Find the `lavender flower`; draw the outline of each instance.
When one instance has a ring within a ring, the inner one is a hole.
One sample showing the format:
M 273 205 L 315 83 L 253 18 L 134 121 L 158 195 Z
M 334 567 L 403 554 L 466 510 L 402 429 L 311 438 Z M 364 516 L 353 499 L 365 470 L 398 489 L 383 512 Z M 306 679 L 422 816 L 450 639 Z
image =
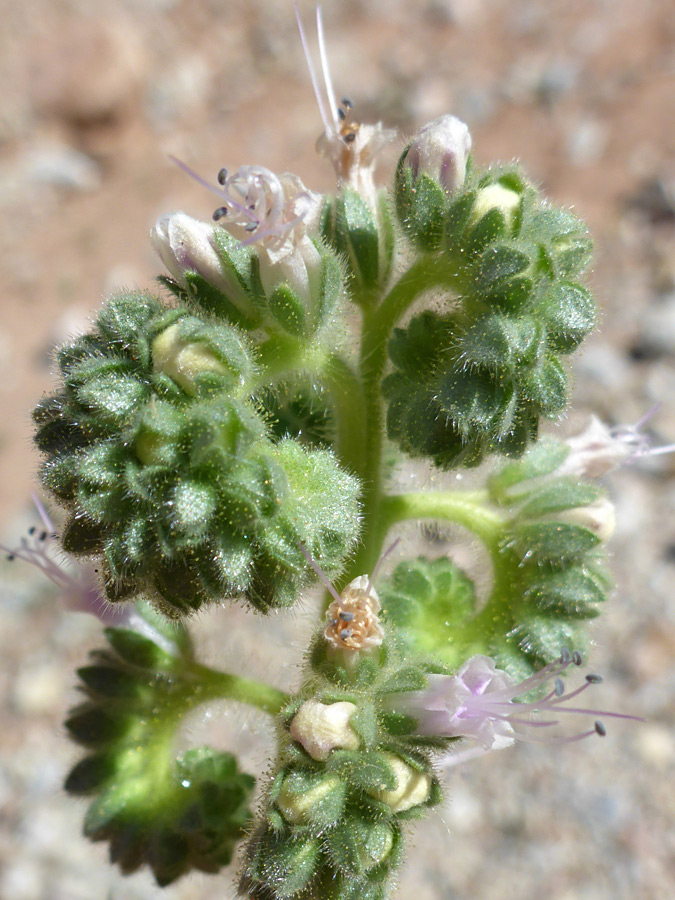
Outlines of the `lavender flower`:
M 128 611 L 115 608 L 104 599 L 95 569 L 89 563 L 76 561 L 68 558 L 57 548 L 55 527 L 39 498 L 33 494 L 32 499 L 42 522 L 43 528 L 31 526 L 16 547 L 10 548 L 0 543 L 0 551 L 5 553 L 8 561 L 22 560 L 36 568 L 59 589 L 70 610 L 92 614 L 105 623 L 120 624 L 128 617 Z
M 399 695 L 392 703 L 396 710 L 417 719 L 417 733 L 428 735 L 469 738 L 480 744 L 481 750 L 469 752 L 471 756 L 493 749 L 501 749 L 512 745 L 516 740 L 559 744 L 576 742 L 594 734 L 605 736 L 605 726 L 597 720 L 592 728 L 569 736 L 539 736 L 535 730 L 559 725 L 561 714 L 599 715 L 643 721 L 633 716 L 566 705 L 593 685 L 601 682 L 601 677 L 588 674 L 583 685 L 567 693 L 561 675 L 572 665 L 581 666 L 580 654 L 563 651 L 559 659 L 520 683 L 515 683 L 507 673 L 498 669 L 491 658 L 481 655 L 472 656 L 455 675 L 429 675 L 426 690 Z M 517 699 L 552 682 L 554 687 L 541 699 L 526 701 Z M 465 755 L 449 756 L 448 764 L 452 765 Z

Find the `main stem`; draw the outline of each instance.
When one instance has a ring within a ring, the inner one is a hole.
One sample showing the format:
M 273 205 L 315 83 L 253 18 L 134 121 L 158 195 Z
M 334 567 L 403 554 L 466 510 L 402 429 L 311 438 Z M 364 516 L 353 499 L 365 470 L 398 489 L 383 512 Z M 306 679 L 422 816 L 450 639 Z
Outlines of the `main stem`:
M 377 307 L 370 306 L 365 302 L 361 304 L 363 311 L 359 370 L 362 384 L 363 423 L 364 427 L 360 450 L 362 462 L 358 469 L 363 481 L 363 516 L 361 545 L 350 570 L 353 574 L 358 575 L 372 572 L 381 552 L 387 529 L 380 513 L 384 496 L 383 473 L 383 455 L 385 426 L 384 407 L 381 388 L 387 357 L 387 343 L 396 324 L 420 295 L 428 290 L 439 287 L 458 290 L 460 278 L 453 267 L 449 267 L 447 259 L 442 261 L 424 256 L 413 264 L 401 277 Z M 359 416 L 359 411 L 354 410 L 354 415 Z

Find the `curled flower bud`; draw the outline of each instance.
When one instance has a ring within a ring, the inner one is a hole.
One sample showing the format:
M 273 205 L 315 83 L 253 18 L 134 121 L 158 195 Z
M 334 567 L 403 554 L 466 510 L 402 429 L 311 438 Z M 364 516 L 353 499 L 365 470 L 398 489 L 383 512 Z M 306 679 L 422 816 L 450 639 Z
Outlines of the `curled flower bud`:
M 464 122 L 452 115 L 444 115 L 424 126 L 410 144 L 404 158 L 404 164 L 410 167 L 414 182 L 422 174 L 427 174 L 442 186 L 446 192 L 451 193 L 462 187 L 465 179 L 467 162 L 471 147 L 471 136 L 468 128 Z
M 349 722 L 357 707 L 352 703 L 344 701 L 331 704 L 324 704 L 315 700 L 308 700 L 300 708 L 291 722 L 289 730 L 294 740 L 298 741 L 312 758 L 324 761 L 334 749 L 356 750 L 360 745 L 360 738 Z
M 558 726 L 560 713 L 608 716 L 629 719 L 638 719 L 633 716 L 564 705 L 601 680 L 599 676 L 587 674 L 585 684 L 567 693 L 561 676 L 571 665 L 581 665 L 581 655 L 564 651 L 557 661 L 546 666 L 532 676 L 517 684 L 507 673 L 498 669 L 491 658 L 481 655 L 472 656 L 453 676 L 429 675 L 426 690 L 401 695 L 390 701 L 396 709 L 417 719 L 417 733 L 439 736 L 472 738 L 485 750 L 506 748 L 518 740 L 530 742 L 571 743 L 597 733 L 604 737 L 605 728 L 599 721 L 589 730 L 566 737 L 541 738 L 527 730 Z M 539 700 L 527 701 L 517 699 L 553 681 L 553 689 Z M 540 713 L 547 713 L 551 718 L 539 718 Z

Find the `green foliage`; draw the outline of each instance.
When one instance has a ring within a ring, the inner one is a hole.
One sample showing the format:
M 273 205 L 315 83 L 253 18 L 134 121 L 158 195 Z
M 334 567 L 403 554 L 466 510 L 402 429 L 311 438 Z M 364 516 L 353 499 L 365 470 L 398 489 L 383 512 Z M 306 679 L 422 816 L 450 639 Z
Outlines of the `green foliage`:
M 586 644 L 586 621 L 597 616 L 611 586 L 602 545 L 603 516 L 612 514 L 603 504 L 602 489 L 569 476 L 555 475 L 570 450 L 566 445 L 543 439 L 520 459 L 504 465 L 489 478 L 489 500 L 501 517 L 501 526 L 490 549 L 493 572 L 492 592 L 485 603 L 477 602 L 474 587 L 468 576 L 446 559 L 403 561 L 379 589 L 387 615 L 408 653 L 429 656 L 454 670 L 475 653 L 486 654 L 516 678 L 524 677 L 558 658 L 563 647 L 583 648 Z M 597 516 L 592 515 L 599 503 Z
M 416 560 L 400 562 L 390 578 L 380 585 L 379 592 L 389 622 L 396 627 L 398 635 L 407 654 L 421 654 L 436 658 L 451 668 L 457 668 L 468 656 L 462 629 L 477 613 L 475 589 L 472 580 L 445 556 L 430 560 L 420 556 Z M 401 686 L 402 691 L 420 690 L 423 684 Z
M 314 577 L 298 547 L 301 541 L 330 573 L 341 569 L 358 533 L 358 482 L 342 470 L 329 450 L 304 447 L 290 438 L 275 441 L 249 392 L 256 372 L 252 349 L 243 335 L 233 327 L 205 322 L 179 308 L 168 308 L 147 294 L 114 296 L 100 313 L 95 330 L 61 349 L 59 358 L 64 390 L 43 400 L 35 411 L 37 445 L 47 457 L 42 470 L 42 483 L 70 510 L 62 541 L 67 552 L 100 557 L 107 597 L 111 602 L 144 594 L 170 615 L 184 614 L 206 603 L 242 595 L 261 610 L 294 602 L 301 587 Z
M 422 312 L 401 329 L 396 329 L 388 350 L 395 369 L 382 383 L 388 404 L 387 423 L 389 435 L 408 455 L 429 457 L 440 467 L 477 465 L 488 452 L 519 456 L 536 437 L 540 418 L 556 418 L 567 404 L 567 375 L 561 357 L 574 351 L 595 326 L 595 305 L 588 291 L 574 280 L 588 264 L 591 245 L 584 226 L 571 213 L 549 207 L 516 169 L 491 169 L 486 172 L 470 171 L 462 191 L 449 197 L 425 175 L 413 187 L 409 167 L 398 165 L 397 210 L 404 231 L 418 248 L 435 254 L 435 263 L 461 271 L 462 295 L 450 297 L 450 308 Z
M 65 784 L 68 792 L 90 798 L 83 830 L 91 840 L 109 842 L 111 860 L 127 874 L 147 864 L 162 887 L 194 869 L 213 873 L 228 864 L 251 819 L 249 807 L 255 779 L 239 771 L 234 755 L 206 747 L 191 749 L 176 759 L 172 750 L 174 733 L 188 709 L 208 698 L 203 687 L 190 671 L 191 656 L 186 654 L 184 629 L 163 625 L 163 630 L 174 637 L 173 653 L 138 632 L 117 628 L 107 629 L 108 649 L 92 652 L 92 662 L 78 671 L 86 700 L 72 711 L 65 725 L 73 738 L 89 752 L 71 771 Z

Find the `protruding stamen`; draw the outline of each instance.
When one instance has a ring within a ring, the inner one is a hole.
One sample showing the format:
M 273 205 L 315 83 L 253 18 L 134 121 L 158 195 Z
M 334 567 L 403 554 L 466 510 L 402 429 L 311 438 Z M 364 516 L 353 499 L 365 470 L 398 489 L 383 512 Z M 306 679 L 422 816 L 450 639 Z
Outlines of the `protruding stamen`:
M 227 179 L 228 175 L 228 170 L 225 168 L 221 168 L 217 176 L 217 180 L 220 185 L 224 185 Z
M 327 577 L 308 552 L 303 544 L 299 542 L 299 549 L 324 586 L 331 594 L 340 606 L 341 600 L 340 595 Z M 337 620 L 333 623 L 337 625 Z
M 594 723 L 594 727 L 595 733 L 602 737 L 606 736 L 606 729 L 603 723 L 599 720 Z
M 329 106 L 332 114 L 334 126 L 337 130 L 338 117 L 337 119 L 337 104 L 328 62 L 326 48 L 321 10 L 321 6 L 317 6 L 316 15 L 318 44 L 321 63 Z
M 582 659 L 581 655 L 579 651 L 574 651 L 572 655 L 572 661 L 575 666 L 581 666 L 582 664 Z

